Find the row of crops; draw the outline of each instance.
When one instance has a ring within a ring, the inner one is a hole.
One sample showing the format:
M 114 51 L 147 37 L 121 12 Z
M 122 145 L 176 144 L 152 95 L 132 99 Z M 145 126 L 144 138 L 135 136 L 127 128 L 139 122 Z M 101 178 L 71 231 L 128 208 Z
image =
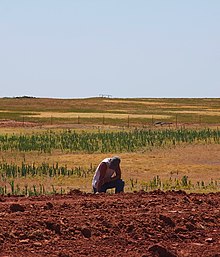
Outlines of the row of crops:
M 73 130 L 66 130 L 58 132 L 51 131 L 47 131 L 43 133 L 34 134 L 24 134 L 0 135 L 0 151 L 16 150 L 17 151 L 35 151 L 49 153 L 56 149 L 63 151 L 76 152 L 85 152 L 92 153 L 99 152 L 103 153 L 112 152 L 132 152 L 142 148 L 160 147 L 180 144 L 181 143 L 211 143 L 220 144 L 220 130 L 216 129 L 206 129 L 194 130 L 181 128 L 183 129 L 149 130 L 140 130 L 136 129 L 131 131 L 109 132 L 77 132 Z
M 149 192 L 155 190 L 161 190 L 165 191 L 170 190 L 182 190 L 192 192 L 208 192 L 219 191 L 220 187 L 220 183 L 219 180 L 215 180 L 211 179 L 209 182 L 199 181 L 193 184 L 185 174 L 182 178 L 171 178 L 171 177 L 167 180 L 163 180 L 158 176 L 153 177 L 153 179 L 146 181 L 139 181 L 136 179 L 130 179 L 130 184 L 128 180 L 127 182 L 128 186 L 127 190 L 132 192 L 143 191 Z M 37 183 L 37 181 L 27 184 L 27 180 L 22 186 L 17 180 L 16 184 L 16 179 L 9 174 L 8 178 L 4 177 L 4 181 L 1 181 L 0 186 L 0 195 L 18 195 L 33 196 L 49 194 L 64 194 L 74 192 L 74 191 L 79 193 L 79 189 L 74 189 L 68 188 L 64 186 L 55 186 L 52 184 L 48 186 L 45 182 Z M 57 178 L 61 175 L 57 174 L 53 176 Z M 50 174 L 49 170 L 47 174 Z M 81 176 L 79 173 L 77 176 Z M 84 170 L 85 173 L 88 172 Z
M 35 163 L 29 164 L 23 162 L 19 165 L 15 163 L 8 163 L 4 161 L 0 163 L 0 195 L 10 195 L 8 194 L 17 195 L 23 195 L 27 196 L 51 194 L 63 194 L 68 193 L 69 189 L 67 190 L 65 185 L 63 186 L 56 186 L 52 184 L 58 178 L 62 178 L 59 181 L 65 184 L 65 179 L 71 178 L 80 178 L 85 179 L 86 177 L 90 177 L 94 174 L 95 168 L 91 163 L 90 167 L 80 167 L 68 168 L 67 165 L 63 166 L 56 163 L 52 165 L 48 163 L 44 163 L 36 165 Z M 47 177 L 51 179 L 50 184 L 43 180 Z M 42 178 L 40 184 L 38 181 L 39 178 Z
M 94 173 L 95 169 L 91 164 L 89 168 L 78 167 L 72 168 L 68 168 L 67 165 L 61 167 L 58 163 L 51 165 L 47 163 L 42 163 L 41 165 L 29 164 L 22 162 L 21 166 L 18 165 L 14 163 L 0 162 L 0 175 L 1 181 L 6 181 L 8 177 L 9 178 L 31 177 L 40 176 L 56 177 L 57 176 L 65 176 L 70 177 L 68 176 L 86 177 L 89 175 Z
M 130 190 L 133 191 L 137 191 L 142 190 L 146 191 L 159 190 L 187 190 L 196 192 L 200 192 L 219 191 L 220 187 L 220 181 L 211 179 L 207 182 L 202 181 L 199 180 L 194 183 L 190 180 L 188 176 L 185 175 L 180 178 L 170 178 L 166 180 L 162 180 L 159 176 L 154 176 L 152 180 L 138 182 L 137 178 L 136 180 L 130 179 Z

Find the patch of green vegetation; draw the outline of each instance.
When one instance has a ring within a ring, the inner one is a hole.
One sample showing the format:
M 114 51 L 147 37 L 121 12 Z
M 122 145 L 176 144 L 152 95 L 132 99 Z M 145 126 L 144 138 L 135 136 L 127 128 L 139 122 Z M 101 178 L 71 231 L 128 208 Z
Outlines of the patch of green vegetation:
M 203 182 L 205 181 L 197 181 L 196 183 L 192 183 L 188 176 L 184 175 L 181 179 L 174 178 L 176 179 L 170 178 L 166 180 L 163 180 L 158 176 L 153 177 L 153 179 L 145 182 L 143 181 L 140 182 L 136 179 L 130 179 L 130 191 L 133 191 L 132 192 L 141 190 L 146 191 L 160 190 L 164 191 L 171 190 L 183 190 L 189 192 L 215 192 L 220 191 L 220 180 L 216 180 L 210 179 L 211 180 L 207 183 Z
M 16 135 L 0 135 L 0 147 L 1 151 L 12 151 L 14 150 L 22 152 L 39 151 L 37 152 L 51 153 L 53 150 L 58 149 L 64 152 L 66 151 L 73 152 L 100 153 L 123 152 L 133 152 L 142 149 L 148 149 L 162 147 L 173 147 L 180 144 L 209 143 L 220 144 L 220 131 L 217 129 L 207 129 L 193 130 L 180 128 L 182 129 L 174 129 L 158 130 L 144 129 L 140 130 L 136 129 L 128 131 L 111 132 L 107 131 L 99 132 L 88 132 L 84 131 L 80 133 L 73 130 L 65 130 L 60 132 L 46 131 L 43 133 L 35 133 L 23 135 L 24 134 Z

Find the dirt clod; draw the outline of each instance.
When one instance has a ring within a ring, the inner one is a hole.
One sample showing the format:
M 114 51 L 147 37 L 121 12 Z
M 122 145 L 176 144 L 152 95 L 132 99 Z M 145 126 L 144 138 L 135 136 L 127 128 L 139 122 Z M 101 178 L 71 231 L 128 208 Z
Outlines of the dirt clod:
M 18 204 L 14 204 L 16 203 L 10 205 L 10 211 L 13 212 L 24 212 L 25 210 L 25 209 L 22 205 Z
M 169 226 L 174 227 L 175 227 L 175 223 L 170 217 L 163 215 L 161 215 L 159 216 L 160 220 L 161 220 L 166 224 Z
M 60 224 L 57 224 L 51 221 L 47 221 L 45 222 L 47 229 L 48 229 L 55 232 L 57 234 L 61 234 Z
M 53 204 L 51 202 L 47 202 L 45 206 L 44 207 L 45 210 L 48 210 L 53 209 Z
M 90 238 L 92 234 L 90 229 L 86 227 L 82 227 L 81 232 L 84 237 L 89 238 Z
M 58 255 L 58 257 L 70 257 L 72 256 L 67 253 L 64 253 L 60 252 Z
M 177 257 L 177 256 L 169 251 L 164 247 L 159 245 L 154 245 L 152 246 L 148 249 L 149 251 L 154 253 L 155 254 L 159 257 Z

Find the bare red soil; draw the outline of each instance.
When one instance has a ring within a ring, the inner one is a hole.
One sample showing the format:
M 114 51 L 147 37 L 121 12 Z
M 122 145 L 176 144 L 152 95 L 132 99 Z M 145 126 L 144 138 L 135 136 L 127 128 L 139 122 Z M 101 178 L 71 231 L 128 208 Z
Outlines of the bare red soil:
M 74 191 L 67 195 L 28 197 L 1 196 L 0 201 L 0 257 L 6 257 L 37 256 L 42 257 L 46 256 L 55 257 L 90 256 L 118 256 L 145 257 L 149 256 L 172 257 L 195 256 L 215 257 L 220 256 L 220 193 L 202 194 L 187 194 L 182 191 L 164 193 L 160 191 L 118 194 L 119 195 L 103 194 L 94 195 L 82 193 L 78 191 Z
M 12 120 L 0 120 L 0 127 L 7 127 L 5 128 L 14 127 L 32 127 L 40 125 L 38 123 L 28 122 L 23 122 Z

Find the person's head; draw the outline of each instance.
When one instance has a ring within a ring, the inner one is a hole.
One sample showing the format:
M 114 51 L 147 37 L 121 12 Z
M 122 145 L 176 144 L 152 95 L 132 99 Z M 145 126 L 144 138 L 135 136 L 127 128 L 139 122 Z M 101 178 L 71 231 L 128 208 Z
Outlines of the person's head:
M 120 159 L 118 156 L 113 156 L 115 157 L 112 157 L 110 161 L 109 168 L 114 170 L 115 169 L 119 166 L 121 160 Z

